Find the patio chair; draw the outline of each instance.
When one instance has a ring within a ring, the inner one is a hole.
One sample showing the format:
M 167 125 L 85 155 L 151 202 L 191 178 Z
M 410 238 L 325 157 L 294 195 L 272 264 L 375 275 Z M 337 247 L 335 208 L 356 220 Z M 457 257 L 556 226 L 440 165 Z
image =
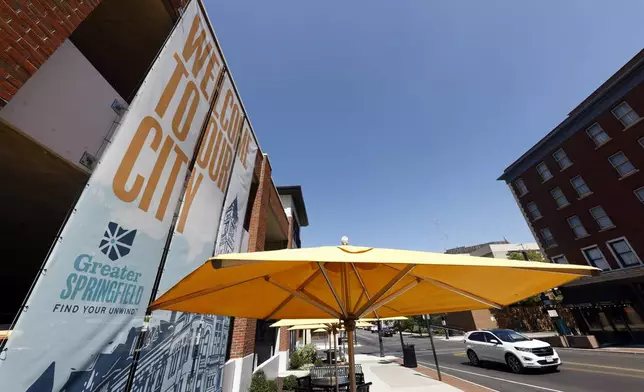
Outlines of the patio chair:
M 370 383 L 365 383 L 356 385 L 356 388 L 357 392 L 369 392 L 370 387 L 372 384 L 372 382 L 368 382 Z

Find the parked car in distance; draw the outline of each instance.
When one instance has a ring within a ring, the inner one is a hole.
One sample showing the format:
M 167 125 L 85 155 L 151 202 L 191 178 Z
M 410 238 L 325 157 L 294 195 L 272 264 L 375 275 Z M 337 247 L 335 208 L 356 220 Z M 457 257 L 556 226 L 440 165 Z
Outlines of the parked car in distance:
M 389 337 L 393 336 L 394 332 L 393 328 L 391 327 L 383 327 L 382 329 L 382 333 L 384 337 Z
M 477 366 L 483 361 L 491 361 L 507 364 L 514 373 L 520 373 L 527 368 L 545 369 L 554 372 L 562 363 L 556 351 L 546 342 L 530 338 L 513 330 L 503 329 L 492 329 L 490 330 L 480 330 L 468 332 L 465 336 L 464 341 L 467 357 L 472 365 Z
M 378 332 L 378 328 L 375 324 L 374 326 L 371 326 L 370 329 L 371 332 L 374 333 Z

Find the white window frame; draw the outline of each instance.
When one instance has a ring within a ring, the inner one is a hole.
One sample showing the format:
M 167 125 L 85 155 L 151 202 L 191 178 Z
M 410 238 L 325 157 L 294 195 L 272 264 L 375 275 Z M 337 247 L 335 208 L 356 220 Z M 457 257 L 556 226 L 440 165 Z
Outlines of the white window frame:
M 589 136 L 596 146 L 597 147 L 603 146 L 605 144 L 612 140 L 608 134 L 603 129 L 600 124 L 596 122 L 587 128 L 586 131 L 587 135 Z M 594 136 L 590 133 L 590 130 L 596 126 L 599 128 L 600 132 L 598 133 L 602 133 L 605 134 L 608 138 L 604 142 L 600 143 L 596 140 Z
M 569 264 L 568 260 L 567 259 L 564 254 L 559 254 L 561 255 L 558 255 L 551 257 L 551 262 L 555 264 Z M 564 262 L 563 263 L 559 263 L 554 260 L 559 259 L 560 259 L 562 258 Z
M 588 258 L 585 251 L 586 250 L 593 248 L 597 248 L 597 249 L 608 266 L 608 269 L 602 271 L 609 271 L 613 269 L 603 253 L 600 247 L 596 244 L 595 244 L 580 249 L 581 252 L 588 265 L 594 267 L 599 268 L 592 264 L 590 260 Z
M 606 241 L 606 245 L 609 250 L 615 259 L 622 268 L 628 268 L 637 267 L 642 265 L 642 260 L 636 252 L 626 237 L 622 236 L 608 241 Z M 620 259 L 620 258 L 616 253 L 611 245 L 612 243 L 617 242 L 622 240 L 626 243 L 639 262 L 639 263 L 631 265 L 624 265 Z
M 635 188 L 634 193 L 635 195 L 641 203 L 644 203 L 644 187 L 641 187 L 636 189 Z M 641 199 L 638 193 L 638 191 L 642 191 L 643 195 L 643 196 Z
M 543 161 L 536 165 L 536 169 L 538 173 L 542 179 L 542 182 L 545 182 L 553 178 L 553 176 L 551 172 L 545 162 L 544 163 Z M 544 174 L 546 171 L 549 175 L 549 177 L 548 178 L 544 178 L 543 172 Z M 545 169 L 546 170 L 542 171 L 538 168 L 541 166 L 545 168 Z
M 546 249 L 558 246 L 558 245 L 550 228 L 546 227 L 539 231 L 541 238 L 541 242 L 542 240 L 544 244 Z M 543 234 L 544 229 L 549 231 L 550 235 L 549 239 L 550 238 L 552 239 L 552 243 L 548 245 L 546 238 Z
M 638 122 L 641 117 L 634 110 L 626 101 L 622 101 L 619 105 L 615 106 L 611 111 L 614 116 L 627 128 Z M 624 105 L 627 105 L 630 110 L 624 115 L 620 117 L 615 113 L 616 109 Z M 626 124 L 622 119 L 630 114 L 630 113 L 634 113 L 637 118 L 630 124 Z
M 564 148 L 561 148 L 559 149 L 553 153 L 553 157 L 559 166 L 561 171 L 562 171 L 571 166 L 572 166 L 572 162 L 563 149 Z M 561 163 L 561 160 L 557 159 L 556 154 L 561 151 L 564 155 L 567 160 L 568 160 L 569 163 L 570 164 L 564 167 L 563 167 Z
M 632 174 L 638 171 L 638 170 L 630 161 L 623 151 L 619 151 L 614 154 L 608 157 L 609 162 L 619 174 L 620 178 L 623 178 Z M 611 160 L 611 158 L 620 154 L 622 154 L 625 159 L 626 160 L 622 163 L 616 166 Z M 621 173 L 618 168 L 620 166 L 625 164 L 626 162 L 630 163 L 633 168 L 634 169 L 630 171 L 625 173 Z
M 518 196 L 521 197 L 529 193 L 529 191 L 523 179 L 521 178 L 519 178 L 513 182 L 516 188 Z M 517 185 L 520 181 L 525 191 L 524 193 L 521 193 L 521 190 L 519 186 Z
M 563 191 L 560 187 L 557 187 L 550 190 L 551 198 L 552 196 L 559 210 L 560 209 L 561 209 L 571 204 L 570 203 Z M 559 189 L 564 199 L 566 200 L 566 204 L 562 205 L 559 205 L 558 201 L 557 203 L 557 198 L 553 195 L 553 191 L 557 189 Z
M 543 216 L 537 206 L 536 202 L 533 201 L 526 204 L 526 210 L 531 221 L 535 221 L 542 218 Z M 538 217 L 535 217 L 531 210 L 530 209 L 530 205 L 534 205 L 535 208 L 539 215 Z
M 581 221 L 581 220 L 578 215 L 574 215 L 566 219 L 569 226 L 571 228 L 576 239 L 579 239 L 584 238 L 589 236 L 589 234 L 585 227 Z M 578 236 L 576 231 L 575 230 L 576 227 L 581 227 L 585 233 L 584 235 L 580 236 Z M 571 219 L 575 218 L 579 221 L 579 225 L 575 226 L 572 225 L 571 220 Z
M 595 221 L 600 231 L 602 231 L 610 229 L 615 227 L 614 223 L 601 204 L 596 206 L 589 209 L 589 212 L 591 216 Z M 601 227 L 599 223 L 597 218 L 593 215 L 592 210 L 596 209 L 597 208 L 601 208 L 603 211 L 605 215 L 604 216 L 608 217 L 611 223 L 611 226 Z
M 577 175 L 569 180 L 570 183 L 575 190 L 579 197 L 580 198 L 584 198 L 594 193 L 592 191 L 581 175 Z M 588 188 L 588 192 L 583 194 L 580 193 L 579 188 L 576 187 L 573 181 L 577 178 L 580 178 L 585 186 Z

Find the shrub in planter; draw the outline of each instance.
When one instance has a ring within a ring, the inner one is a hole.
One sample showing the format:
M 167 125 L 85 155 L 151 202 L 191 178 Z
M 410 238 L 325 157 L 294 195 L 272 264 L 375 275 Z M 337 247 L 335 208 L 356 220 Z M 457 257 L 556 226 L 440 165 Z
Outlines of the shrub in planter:
M 290 368 L 293 369 L 299 369 L 304 363 L 300 354 L 300 350 L 298 350 L 291 353 L 290 358 Z
M 248 392 L 277 392 L 277 383 L 273 380 L 267 380 L 265 375 L 263 371 L 260 370 L 253 374 Z
M 282 390 L 285 391 L 293 391 L 297 386 L 297 377 L 294 375 L 290 375 L 283 379 L 283 385 Z

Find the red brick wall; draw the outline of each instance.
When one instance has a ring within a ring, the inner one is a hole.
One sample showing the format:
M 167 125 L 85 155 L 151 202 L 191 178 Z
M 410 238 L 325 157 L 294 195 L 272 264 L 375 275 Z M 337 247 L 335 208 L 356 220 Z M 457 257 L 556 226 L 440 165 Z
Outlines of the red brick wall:
M 27 80 L 71 34 L 82 21 L 91 13 L 101 0 L 0 0 L 0 106 L 4 106 Z
M 280 341 L 279 343 L 280 351 L 288 351 L 289 349 L 289 338 L 291 331 L 288 330 L 288 327 L 280 327 Z
M 254 351 L 254 343 L 256 331 L 256 319 L 239 318 L 234 319 L 234 327 L 231 347 L 230 358 L 242 358 L 253 353 Z
M 593 245 L 597 245 L 612 268 L 618 268 L 619 265 L 607 247 L 606 241 L 625 236 L 640 258 L 644 257 L 644 206 L 633 193 L 635 189 L 644 186 L 644 148 L 638 143 L 638 139 L 644 137 L 644 120 L 625 130 L 623 124 L 608 110 L 582 126 L 582 130 L 573 135 L 560 145 L 574 164 L 562 171 L 552 156 L 556 149 L 550 152 L 544 160 L 554 177 L 544 183 L 536 170 L 535 165 L 520 175 L 528 189 L 529 193 L 518 198 L 524 213 L 528 203 L 534 200 L 544 218 L 531 222 L 537 236 L 544 227 L 549 227 L 558 245 L 547 249 L 546 254 L 550 258 L 564 253 L 569 262 L 575 264 L 588 264 L 579 249 Z M 623 152 L 639 172 L 625 178 L 621 179 L 608 160 L 609 157 L 619 151 Z M 623 98 L 640 116 L 644 118 L 644 85 L 639 85 L 627 93 Z M 601 232 L 588 210 L 598 205 L 602 206 L 616 227 Z M 595 122 L 599 124 L 612 140 L 598 148 L 584 130 Z M 578 216 L 590 236 L 582 239 L 576 239 L 566 219 L 573 215 Z M 576 192 L 570 183 L 570 179 L 580 174 L 593 194 L 580 200 Z M 549 191 L 555 187 L 560 187 L 571 204 L 559 210 Z M 618 100 L 612 107 L 616 106 L 623 101 Z

